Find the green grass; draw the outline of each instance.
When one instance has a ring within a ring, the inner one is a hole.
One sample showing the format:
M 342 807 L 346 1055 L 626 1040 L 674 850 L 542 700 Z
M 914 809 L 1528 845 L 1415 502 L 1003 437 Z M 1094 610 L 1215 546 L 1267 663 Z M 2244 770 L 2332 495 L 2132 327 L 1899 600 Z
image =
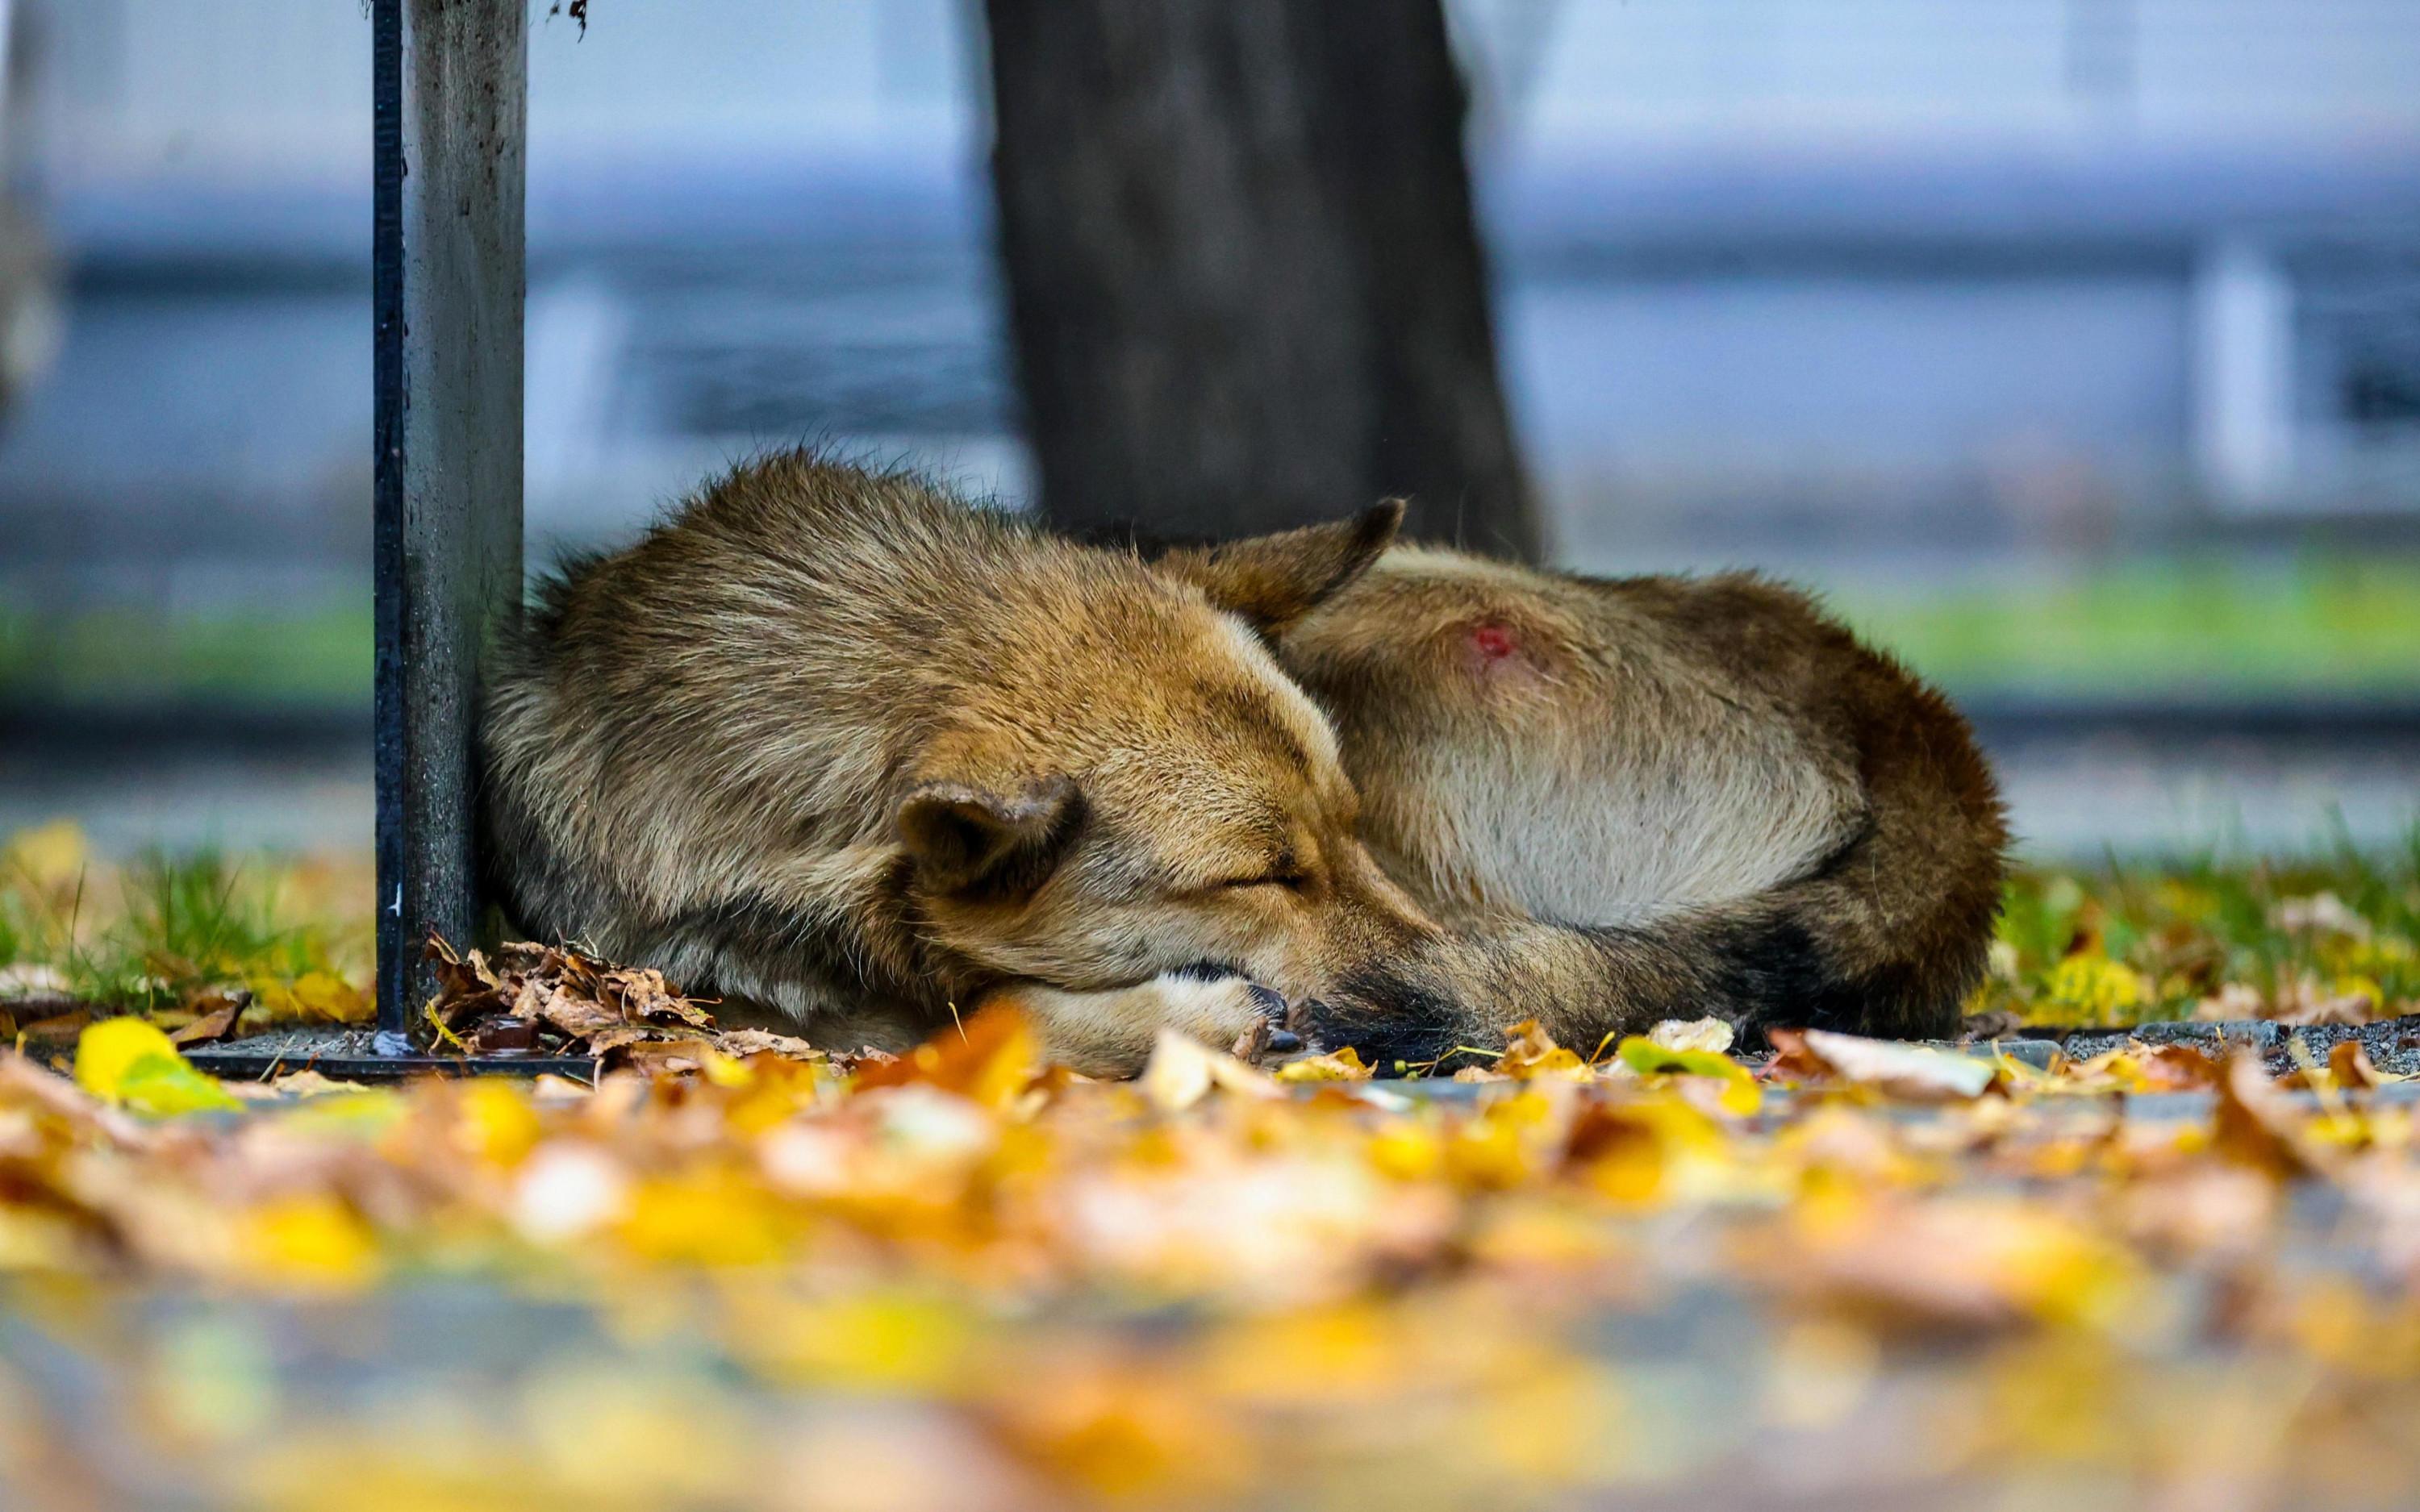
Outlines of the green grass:
M 2226 560 L 2166 558 L 2092 563 L 2060 575 L 1987 581 L 1818 584 L 1851 623 L 1934 679 L 1963 693 L 2009 688 L 2086 694 L 2124 690 L 2412 696 L 2420 684 L 2420 556 L 2330 556 L 2268 566 Z M 266 607 L 208 616 L 114 609 L 46 618 L 0 603 L 0 696 L 103 705 L 156 700 L 362 704 L 368 697 L 373 630 L 365 603 Z
M 2007 887 L 1995 978 L 1978 1007 L 2009 1009 L 2043 1022 L 2132 1022 L 2188 1017 L 2228 984 L 2257 991 L 2272 1008 L 2299 996 L 2367 996 L 2377 1013 L 2420 1011 L 2420 827 L 2389 853 L 2366 853 L 2343 841 L 2306 857 L 2238 860 L 2201 856 L 2152 866 L 2112 865 L 2087 870 L 2020 872 Z
M 116 867 L 95 862 L 82 854 L 80 839 L 65 826 L 47 826 L 18 838 L 0 857 L 0 968 L 45 967 L 57 975 L 68 996 L 92 1004 L 153 1011 L 185 1006 L 201 994 L 239 987 L 271 997 L 315 975 L 322 996 L 334 993 L 334 983 L 365 980 L 372 926 L 358 866 L 225 856 L 212 851 L 172 856 L 151 854 Z
M 1835 606 L 1861 633 L 1902 654 L 1919 671 L 1955 689 L 2034 687 L 2082 692 L 2167 690 L 2357 695 L 2420 691 L 2420 560 L 2389 557 L 2373 561 L 2330 557 L 2268 569 L 2229 562 L 2170 560 L 2114 563 L 2055 579 L 1977 585 L 1842 586 L 1830 595 Z
M 251 703 L 339 704 L 366 702 L 371 679 L 372 618 L 365 595 L 363 604 L 201 615 L 160 613 L 120 609 L 40 617 L 0 605 L 0 696 L 100 705 L 223 700 Z

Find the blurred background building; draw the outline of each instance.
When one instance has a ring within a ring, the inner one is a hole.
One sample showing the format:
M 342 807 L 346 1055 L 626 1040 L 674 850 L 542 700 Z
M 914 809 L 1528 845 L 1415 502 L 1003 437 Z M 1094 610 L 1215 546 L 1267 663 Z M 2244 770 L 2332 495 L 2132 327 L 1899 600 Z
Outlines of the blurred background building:
M 1804 579 L 1970 702 L 2007 764 L 2024 829 L 2054 849 L 2315 841 L 2334 820 L 2370 842 L 2400 833 L 2420 795 L 2420 0 L 1454 0 L 1448 9 L 1475 99 L 1470 145 L 1514 417 L 1557 560 L 1590 571 L 1759 566 Z M 365 841 L 369 519 L 368 26 L 339 0 L 14 0 L 0 138 L 0 828 L 70 809 L 106 841 Z M 527 461 L 532 556 L 620 536 L 728 458 L 802 438 L 909 460 L 1015 499 L 1030 486 L 989 238 L 981 27 L 957 0 L 596 0 L 587 28 L 557 16 L 532 33 Z

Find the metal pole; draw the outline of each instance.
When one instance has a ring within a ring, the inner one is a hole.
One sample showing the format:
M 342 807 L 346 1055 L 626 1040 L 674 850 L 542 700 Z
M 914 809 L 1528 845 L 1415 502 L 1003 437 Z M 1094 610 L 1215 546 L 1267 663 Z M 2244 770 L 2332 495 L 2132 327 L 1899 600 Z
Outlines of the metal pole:
M 497 625 L 518 610 L 521 593 L 521 439 L 527 0 L 373 0 L 377 864 L 379 876 L 379 1050 L 405 1054 L 409 1026 L 432 987 L 420 954 L 431 930 L 466 943 L 478 928 L 481 902 L 474 739 L 482 661 Z

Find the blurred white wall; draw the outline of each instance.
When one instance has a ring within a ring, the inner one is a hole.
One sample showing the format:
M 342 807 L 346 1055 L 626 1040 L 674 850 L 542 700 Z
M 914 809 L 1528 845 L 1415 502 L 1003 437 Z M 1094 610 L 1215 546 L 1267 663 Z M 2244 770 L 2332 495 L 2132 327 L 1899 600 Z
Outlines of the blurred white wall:
M 2420 4 L 2394 0 L 1455 0 L 1456 29 L 1478 73 L 1484 118 L 1513 151 L 1592 151 L 1679 144 L 1761 144 L 1781 151 L 2002 144 L 2315 138 L 2357 144 L 2420 135 Z M 758 156 L 840 150 L 956 151 L 975 129 L 981 92 L 962 20 L 970 0 L 597 0 L 587 33 L 532 0 L 533 147 L 545 161 L 623 154 Z M 21 0 L 38 10 L 48 79 L 42 133 L 49 170 L 65 182 L 189 176 L 351 181 L 367 157 L 367 19 L 350 0 Z
M 531 35 L 532 149 L 538 161 L 608 159 L 633 152 L 685 157 L 791 155 L 870 146 L 954 151 L 967 133 L 971 96 L 953 0 L 597 0 L 588 32 L 534 0 Z M 369 143 L 369 21 L 358 0 L 23 0 L 40 8 L 49 66 L 41 130 L 47 170 L 61 186 L 163 177 L 350 183 L 365 175 Z
M 2019 139 L 2085 142 L 2106 137 L 2222 139 L 2286 134 L 2345 138 L 2420 131 L 2420 8 L 2408 0 L 1574 0 L 1562 6 L 1526 128 L 1538 145 L 1573 146 L 1627 139 L 1758 140 L 1803 150 L 1861 140 L 1885 150 L 1925 144 Z
M 1690 559 L 1928 542 L 1954 551 L 2167 540 L 2224 520 L 2420 512 L 2420 0 L 1450 0 L 1476 94 L 1475 149 L 1516 417 L 1571 558 L 1602 566 Z M 1015 491 L 1023 475 L 983 229 L 981 81 L 971 0 L 594 0 L 587 32 L 532 0 L 530 476 L 534 534 L 610 533 L 723 457 L 800 435 L 847 440 Z M 366 237 L 369 26 L 361 0 L 16 0 L 34 18 L 37 177 L 83 281 L 63 361 L 0 433 L 0 519 L 41 520 L 62 550 L 150 549 L 187 496 L 338 555 L 359 543 L 331 525 L 364 473 Z

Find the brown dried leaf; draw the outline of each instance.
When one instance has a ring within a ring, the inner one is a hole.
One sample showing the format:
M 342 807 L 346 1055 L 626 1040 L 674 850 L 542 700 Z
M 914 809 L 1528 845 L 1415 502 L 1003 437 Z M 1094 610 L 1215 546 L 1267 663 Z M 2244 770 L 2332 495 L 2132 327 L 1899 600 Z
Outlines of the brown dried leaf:
M 2329 1056 L 2329 1071 L 2337 1088 L 2367 1090 L 2382 1085 L 2382 1079 L 2360 1040 L 2347 1040 L 2335 1046 Z
M 194 1021 L 169 1034 L 171 1043 L 180 1048 L 192 1045 L 210 1043 L 225 1038 L 234 1027 L 249 1001 L 249 994 L 238 997 L 212 995 L 203 999 L 195 1005 L 200 1014 Z
M 793 1060 L 814 1060 L 833 1058 L 805 1040 L 762 1029 L 749 1028 L 724 1032 L 715 1040 L 715 1048 L 725 1055 L 740 1060 L 760 1054 L 770 1054 Z
M 2241 1052 L 2228 1059 L 2218 1082 L 2212 1148 L 2226 1157 L 2280 1180 L 2317 1172 L 2323 1167 L 2311 1148 L 2301 1139 L 2295 1111 L 2271 1082 L 2257 1056 Z
M 718 1049 L 710 1041 L 696 1037 L 674 1039 L 641 1037 L 627 1039 L 614 1038 L 595 1052 L 601 1056 L 617 1053 L 615 1064 L 653 1076 L 692 1072 L 700 1070 Z
M 652 1026 L 644 1025 L 611 1025 L 587 1035 L 580 1047 L 584 1053 L 595 1056 L 607 1056 L 624 1048 L 646 1044 L 656 1046 L 673 1042 L 688 1045 L 706 1046 L 706 1041 L 687 1035 L 675 1041 Z
M 2193 1090 L 2217 1086 L 2222 1076 L 2222 1065 L 2195 1047 L 2180 1044 L 2167 1044 L 2148 1049 L 2139 1056 L 2138 1062 L 2145 1082 L 2151 1090 Z

